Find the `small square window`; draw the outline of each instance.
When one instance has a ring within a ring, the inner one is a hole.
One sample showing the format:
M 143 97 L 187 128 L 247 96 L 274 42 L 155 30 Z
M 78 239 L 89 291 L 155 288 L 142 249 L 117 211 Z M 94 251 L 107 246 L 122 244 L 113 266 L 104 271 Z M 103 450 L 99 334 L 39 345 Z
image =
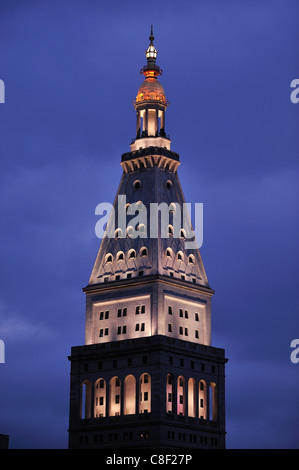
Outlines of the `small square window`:
M 130 274 L 129 272 L 127 275 L 127 278 L 131 278 L 132 276 L 131 272 Z
M 109 277 L 104 277 L 104 281 L 106 284 L 109 280 Z
M 142 277 L 144 273 L 143 271 L 139 271 L 139 277 Z

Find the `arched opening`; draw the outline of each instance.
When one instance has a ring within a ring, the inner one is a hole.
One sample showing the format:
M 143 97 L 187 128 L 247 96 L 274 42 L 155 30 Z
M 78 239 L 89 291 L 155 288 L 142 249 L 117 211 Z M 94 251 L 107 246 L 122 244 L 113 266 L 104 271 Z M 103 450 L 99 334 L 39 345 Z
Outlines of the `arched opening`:
M 150 413 L 151 411 L 151 378 L 150 374 L 146 373 L 144 373 L 140 376 L 139 383 L 139 413 Z
M 123 261 L 124 259 L 124 253 L 121 251 L 120 250 L 117 254 L 117 261 Z
M 215 421 L 217 421 L 218 410 L 217 407 L 217 389 L 216 384 L 215 382 L 211 382 L 209 388 L 209 419 Z
M 136 380 L 134 376 L 132 375 L 127 375 L 124 381 L 124 414 L 126 415 L 135 414 L 136 412 Z
M 196 417 L 196 382 L 194 378 L 189 378 L 188 383 L 188 416 L 192 417 Z
M 95 386 L 95 391 L 94 396 L 95 394 L 94 403 L 94 417 L 98 418 L 99 417 L 105 417 L 106 415 L 106 381 L 102 378 L 101 378 L 96 381 Z
M 90 382 L 86 380 L 87 381 L 85 381 L 81 383 L 80 394 L 80 418 L 83 419 L 89 419 L 91 416 L 91 386 Z
M 171 248 L 167 248 L 165 252 L 166 257 L 171 258 L 172 258 L 172 253 L 173 253 Z
M 142 247 L 140 250 L 140 256 L 145 257 L 149 256 L 148 255 L 148 251 L 146 247 Z
M 111 253 L 108 253 L 105 258 L 105 262 L 108 263 L 112 263 L 113 259 L 113 257 Z
M 188 263 L 191 264 L 195 264 L 195 259 L 194 255 L 189 255 L 188 259 Z
M 206 397 L 207 391 L 207 386 L 205 381 L 201 380 L 199 383 L 198 405 L 198 414 L 199 418 L 206 419 L 207 419 L 207 395 Z
M 123 231 L 119 228 L 115 230 L 115 238 L 118 239 L 123 237 L 122 232 Z
M 179 376 L 177 380 L 177 414 L 181 415 L 185 415 L 185 379 L 183 376 Z
M 174 234 L 173 230 L 173 226 L 172 225 L 168 225 L 168 237 L 173 237 L 173 232 Z
M 172 374 L 168 374 L 167 376 L 166 385 L 166 412 L 169 413 L 173 413 L 174 411 L 174 378 Z
M 135 259 L 136 257 L 136 251 L 133 249 L 131 249 L 128 254 L 128 258 L 131 259 Z
M 134 237 L 134 228 L 132 226 L 128 226 L 126 231 L 127 237 L 132 238 Z
M 177 259 L 180 261 L 183 261 L 184 257 L 183 253 L 180 251 L 179 251 L 177 255 Z
M 114 377 L 110 380 L 109 385 L 109 416 L 117 416 L 121 414 L 121 385 L 119 377 Z

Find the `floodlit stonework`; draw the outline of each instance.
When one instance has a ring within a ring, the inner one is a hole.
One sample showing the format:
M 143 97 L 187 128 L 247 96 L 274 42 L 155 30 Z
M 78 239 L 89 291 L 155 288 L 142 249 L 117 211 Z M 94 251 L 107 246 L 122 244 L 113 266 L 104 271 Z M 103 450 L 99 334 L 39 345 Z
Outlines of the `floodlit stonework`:
M 70 448 L 191 448 L 225 448 L 225 366 L 226 360 L 224 350 L 211 346 L 211 299 L 214 292 L 209 285 L 199 249 L 186 249 L 184 227 L 177 238 L 173 232 L 173 220 L 177 204 L 182 206 L 185 201 L 178 175 L 179 155 L 170 149 L 170 140 L 165 131 L 165 113 L 168 104 L 163 87 L 156 79 L 162 72 L 156 64 L 157 53 L 151 32 L 149 46 L 146 53 L 148 63 L 142 70 L 145 79 L 139 90 L 134 104 L 136 112 L 136 137 L 131 145 L 131 151 L 122 155 L 121 163 L 123 172 L 114 204 L 115 221 L 119 221 L 124 214 L 130 221 L 130 205 L 137 203 L 148 208 L 151 203 L 166 203 L 169 208 L 168 237 L 151 237 L 145 232 L 140 223 L 140 236 L 131 239 L 129 225 L 125 230 L 116 224 L 113 237 L 103 237 L 88 285 L 83 289 L 86 295 L 86 312 L 85 345 L 73 347 L 69 358 L 71 365 L 69 443 Z M 122 209 L 117 206 L 118 198 L 125 194 L 127 203 Z

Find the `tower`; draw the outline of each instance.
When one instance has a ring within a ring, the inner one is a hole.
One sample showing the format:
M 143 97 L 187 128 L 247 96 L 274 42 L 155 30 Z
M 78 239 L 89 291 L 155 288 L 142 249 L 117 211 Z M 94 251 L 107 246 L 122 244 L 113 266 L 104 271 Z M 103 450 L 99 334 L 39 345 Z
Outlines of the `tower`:
M 101 243 L 88 284 L 83 290 L 86 295 L 86 312 L 85 345 L 73 347 L 69 358 L 71 366 L 69 432 L 69 448 L 109 448 L 172 449 L 225 448 L 225 364 L 227 360 L 223 349 L 211 346 L 211 298 L 214 292 L 210 287 L 198 247 L 185 248 L 189 233 L 185 226 L 182 208 L 185 202 L 178 175 L 179 155 L 170 149 L 171 141 L 165 130 L 165 114 L 168 104 L 163 87 L 158 79 L 162 72 L 156 64 L 157 53 L 152 30 L 146 52 L 147 63 L 141 70 L 144 80 L 139 89 L 134 104 L 136 115 L 136 137 L 131 144 L 130 151 L 121 156 L 122 175 L 105 234 Z

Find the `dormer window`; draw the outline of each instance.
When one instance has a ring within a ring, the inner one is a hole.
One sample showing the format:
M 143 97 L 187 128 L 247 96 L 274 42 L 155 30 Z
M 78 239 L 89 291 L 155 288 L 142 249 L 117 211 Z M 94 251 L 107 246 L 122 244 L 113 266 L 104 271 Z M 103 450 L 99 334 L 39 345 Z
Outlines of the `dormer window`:
M 142 247 L 140 250 L 140 254 L 143 258 L 144 257 L 148 256 L 148 251 L 146 247 Z
M 136 252 L 133 248 L 132 250 L 130 250 L 128 255 L 129 259 L 133 259 L 136 258 Z
M 112 263 L 113 259 L 112 254 L 111 255 L 110 253 L 106 255 L 106 259 L 105 260 L 106 264 L 108 263 Z

